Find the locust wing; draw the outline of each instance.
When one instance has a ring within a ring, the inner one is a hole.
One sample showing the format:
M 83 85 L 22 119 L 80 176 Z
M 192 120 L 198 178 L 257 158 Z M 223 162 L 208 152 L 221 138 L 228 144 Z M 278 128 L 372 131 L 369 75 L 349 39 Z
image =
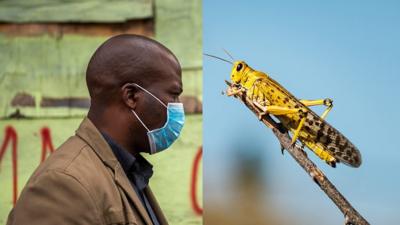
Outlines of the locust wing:
M 354 167 L 359 167 L 362 163 L 360 151 L 342 134 L 332 126 L 313 112 L 311 111 L 307 117 L 306 122 L 306 129 L 313 137 L 315 142 L 320 145 L 323 149 L 327 151 L 334 157 L 344 164 Z

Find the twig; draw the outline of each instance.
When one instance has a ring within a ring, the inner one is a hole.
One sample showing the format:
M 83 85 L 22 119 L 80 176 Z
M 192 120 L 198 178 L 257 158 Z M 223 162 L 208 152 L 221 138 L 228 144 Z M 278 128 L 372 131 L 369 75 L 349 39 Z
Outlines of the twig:
M 323 173 L 307 156 L 303 150 L 299 147 L 295 145 L 291 145 L 291 139 L 285 129 L 277 123 L 267 114 L 260 118 L 262 122 L 271 129 L 280 142 L 282 148 L 286 149 L 290 154 L 297 162 L 313 179 L 318 185 L 326 194 L 337 206 L 344 215 L 346 225 L 370 225 L 351 205 L 345 198 L 328 179 Z M 257 107 L 255 107 L 251 100 L 245 96 L 244 92 L 237 92 L 232 90 L 232 86 L 230 82 L 226 81 L 229 87 L 227 93 L 242 101 L 245 105 L 257 115 L 261 112 Z

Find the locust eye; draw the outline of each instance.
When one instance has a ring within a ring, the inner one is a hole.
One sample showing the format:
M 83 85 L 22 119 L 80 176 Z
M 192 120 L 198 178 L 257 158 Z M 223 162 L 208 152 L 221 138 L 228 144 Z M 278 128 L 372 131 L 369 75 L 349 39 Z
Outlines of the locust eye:
M 243 67 L 242 63 L 239 63 L 237 66 L 236 70 L 239 72 L 242 68 Z

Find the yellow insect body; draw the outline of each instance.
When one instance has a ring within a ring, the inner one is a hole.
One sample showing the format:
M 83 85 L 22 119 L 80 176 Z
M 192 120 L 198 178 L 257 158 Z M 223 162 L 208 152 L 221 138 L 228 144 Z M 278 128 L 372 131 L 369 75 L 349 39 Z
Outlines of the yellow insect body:
M 345 137 L 338 131 L 326 122 L 324 119 L 332 107 L 332 100 L 328 99 L 314 100 L 299 100 L 290 93 L 277 82 L 271 78 L 265 73 L 254 70 L 243 61 L 239 61 L 234 63 L 231 75 L 231 80 L 238 89 L 238 91 L 245 91 L 247 96 L 251 98 L 256 106 L 261 109 L 264 113 L 259 115 L 260 119 L 264 114 L 273 114 L 293 135 L 293 144 L 297 139 L 314 152 L 318 156 L 334 168 L 337 162 L 341 162 L 354 167 L 360 166 L 361 162 L 361 156 L 359 150 Z M 311 110 L 308 106 L 313 106 L 316 105 L 326 105 L 327 109 L 321 117 Z

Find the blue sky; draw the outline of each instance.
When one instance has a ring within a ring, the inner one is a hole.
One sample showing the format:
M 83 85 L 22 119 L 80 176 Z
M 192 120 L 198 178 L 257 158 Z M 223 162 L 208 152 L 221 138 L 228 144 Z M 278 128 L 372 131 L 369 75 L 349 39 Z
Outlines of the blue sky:
M 299 98 L 314 99 L 329 97 L 333 99 L 335 105 L 326 120 L 351 140 L 361 151 L 363 162 L 360 168 L 354 169 L 341 164 L 335 169 L 331 168 L 318 159 L 309 151 L 309 155 L 360 213 L 366 217 L 372 224 L 398 224 L 400 220 L 400 170 L 399 127 L 400 51 L 400 1 L 289 1 L 219 1 L 203 0 L 203 46 L 204 52 L 228 58 L 221 48 L 227 49 L 237 60 L 244 60 L 255 69 L 266 72 Z M 229 78 L 231 65 L 208 58 L 204 58 L 204 118 L 203 122 L 204 142 L 204 168 L 205 204 L 212 199 L 219 198 L 224 201 L 227 180 L 234 170 L 236 157 L 254 157 L 262 159 L 262 175 L 269 184 L 269 189 L 278 208 L 308 215 L 316 209 L 323 209 L 329 216 L 320 215 L 312 221 L 316 224 L 342 224 L 343 220 L 339 211 L 288 155 L 281 156 L 278 142 L 271 132 L 259 122 L 253 114 L 237 100 L 220 95 L 225 88 L 224 80 Z M 315 107 L 315 111 L 319 113 L 323 112 L 323 107 Z M 242 146 L 236 152 L 231 151 L 238 146 Z M 296 193 L 291 189 L 296 186 Z

